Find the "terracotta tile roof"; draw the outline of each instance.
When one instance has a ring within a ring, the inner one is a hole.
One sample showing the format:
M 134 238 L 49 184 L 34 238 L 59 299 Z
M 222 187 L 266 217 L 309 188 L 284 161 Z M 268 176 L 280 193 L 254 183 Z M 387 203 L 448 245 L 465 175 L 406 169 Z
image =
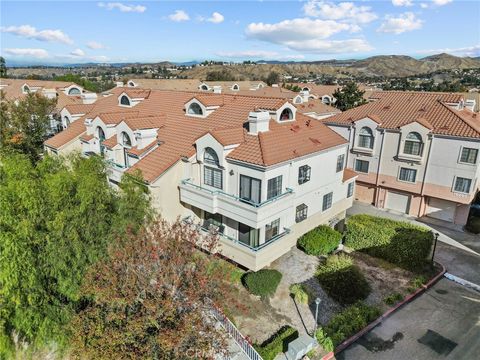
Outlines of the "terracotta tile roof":
M 82 104 L 68 104 L 64 106 L 69 113 L 73 115 L 76 114 L 86 114 L 91 111 L 94 107 L 94 104 L 86 104 L 80 103 Z
M 321 97 L 321 96 L 326 95 L 333 96 L 333 93 L 338 89 L 342 87 L 338 85 L 319 85 L 312 83 L 294 83 L 291 85 L 296 85 L 302 89 L 306 87 L 310 89 L 310 94 Z
M 132 130 L 145 129 L 150 129 L 163 127 L 167 119 L 166 114 L 160 115 L 155 115 L 143 117 L 127 117 L 124 121 Z
M 123 87 L 123 92 L 127 94 L 130 98 L 142 98 L 144 99 L 149 97 L 151 90 L 149 89 L 140 88 L 130 87 Z
M 255 91 L 249 90 L 231 91 L 228 93 L 234 93 L 240 95 L 245 95 L 249 96 L 251 95 L 265 97 L 277 97 L 287 99 L 293 99 L 298 93 L 294 92 L 290 90 L 279 87 L 268 87 L 266 86 Z
M 318 114 L 333 113 L 338 113 L 342 112 L 338 109 L 334 107 L 324 103 L 320 100 L 310 100 L 306 103 L 300 104 L 295 104 L 295 105 L 297 109 L 300 113 L 314 113 Z
M 218 94 L 204 93 L 199 93 L 201 94 L 197 94 L 190 99 L 190 100 L 194 98 L 201 102 L 201 103 L 207 107 L 214 106 L 219 106 L 224 105 L 225 99 L 226 98 L 222 95 Z
M 80 140 L 83 141 L 88 142 L 94 138 L 94 135 L 93 134 L 87 135 L 89 134 L 82 134 L 84 135 L 80 136 Z
M 345 168 L 344 171 L 343 176 L 343 180 L 341 181 L 345 182 L 357 176 L 358 176 L 358 172 L 357 174 L 354 170 L 347 168 Z
M 96 115 L 95 117 L 99 117 L 105 124 L 118 124 L 123 121 L 124 121 L 129 118 L 133 118 L 137 116 L 138 116 L 138 111 L 125 111 L 123 112 L 115 112 L 101 113 Z
M 297 120 L 286 124 L 279 124 L 272 120 L 270 122 L 270 131 L 259 133 L 258 136 L 248 134 L 246 143 L 239 146 L 228 155 L 228 158 L 263 166 L 268 166 L 293 159 L 343 144 L 348 143 L 345 139 L 320 122 L 315 121 L 304 115 L 297 114 Z
M 138 149 L 137 147 L 133 147 L 128 150 L 127 152 L 136 156 L 140 156 L 153 148 L 158 145 L 158 141 L 159 140 L 155 139 L 154 140 L 142 149 Z
M 449 104 L 460 103 L 463 94 L 445 93 L 382 91 L 371 95 L 376 100 L 328 118 L 322 121 L 331 124 L 340 124 L 349 125 L 356 121 L 366 117 L 375 117 L 376 121 L 381 123 L 381 128 L 392 129 L 397 129 L 414 121 L 418 122 L 431 129 L 434 134 L 438 134 L 474 138 L 480 138 L 480 133 L 475 114 L 465 109 L 461 111 L 453 109 Z
M 102 144 L 103 145 L 108 148 L 111 149 L 118 144 L 117 137 L 117 135 L 116 134 L 103 141 Z
M 59 149 L 77 138 L 81 135 L 86 131 L 85 125 L 84 123 L 85 117 L 81 117 L 81 118 L 71 123 L 68 128 L 60 132 L 54 136 L 45 141 L 44 144 L 49 147 L 56 149 Z
M 226 146 L 235 144 L 239 144 L 245 141 L 246 130 L 242 127 L 235 127 L 235 128 L 215 130 L 209 132 L 213 137 L 223 145 Z
M 140 88 L 146 88 L 154 90 L 193 91 L 197 91 L 201 81 L 197 79 L 129 79 L 132 81 Z

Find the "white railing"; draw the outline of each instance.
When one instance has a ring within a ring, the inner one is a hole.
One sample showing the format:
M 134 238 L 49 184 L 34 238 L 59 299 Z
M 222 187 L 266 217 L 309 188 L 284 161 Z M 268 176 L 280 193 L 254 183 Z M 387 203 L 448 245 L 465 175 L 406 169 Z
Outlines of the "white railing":
M 222 326 L 230 336 L 240 348 L 247 357 L 252 360 L 263 360 L 262 358 L 254 348 L 244 336 L 240 332 L 230 320 L 224 315 L 222 311 L 213 306 L 212 311 L 214 317 Z

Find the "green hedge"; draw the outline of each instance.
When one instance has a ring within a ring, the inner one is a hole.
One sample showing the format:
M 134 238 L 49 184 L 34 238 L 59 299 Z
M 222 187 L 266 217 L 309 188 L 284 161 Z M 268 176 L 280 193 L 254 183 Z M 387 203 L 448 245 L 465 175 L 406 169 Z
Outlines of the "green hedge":
M 318 342 L 326 352 L 330 352 L 334 350 L 334 345 L 332 339 L 328 336 L 327 335 L 324 330 L 320 326 L 315 333 L 315 336 Z
M 296 303 L 301 303 L 308 304 L 312 302 L 314 297 L 312 290 L 310 289 L 308 285 L 304 284 L 292 284 L 289 289 L 290 293 L 293 297 Z
M 264 298 L 271 296 L 274 294 L 281 280 L 282 276 L 280 272 L 276 270 L 267 269 L 263 269 L 257 272 L 252 272 L 246 273 L 243 277 L 243 282 L 245 286 L 252 294 L 260 296 Z
M 273 360 L 279 354 L 287 351 L 289 343 L 298 338 L 299 335 L 297 330 L 287 325 L 283 327 L 269 339 L 260 345 L 254 345 L 254 347 L 264 360 Z
M 466 228 L 469 232 L 471 232 L 475 234 L 480 234 L 480 217 L 471 217 L 467 223 Z
M 370 286 L 358 267 L 353 264 L 352 258 L 344 254 L 334 255 L 329 256 L 324 264 L 319 265 L 316 275 L 322 287 L 330 297 L 342 304 L 351 304 L 364 299 L 369 295 L 371 290 Z
M 367 305 L 363 302 L 359 302 L 342 311 L 342 312 L 334 316 L 324 328 L 324 332 L 331 340 L 335 347 L 351 336 L 355 334 L 381 315 L 380 308 Z
M 310 255 L 325 255 L 329 254 L 335 250 L 341 242 L 342 234 L 337 231 L 326 225 L 321 225 L 301 236 L 298 241 L 298 247 L 306 253 Z
M 376 257 L 381 258 L 408 270 L 417 272 L 422 270 L 427 263 L 431 250 L 434 237 L 433 233 L 425 228 L 411 224 L 407 222 L 398 221 L 367 215 L 356 215 L 349 218 L 347 222 L 347 230 L 345 234 L 345 245 L 355 250 L 359 250 Z

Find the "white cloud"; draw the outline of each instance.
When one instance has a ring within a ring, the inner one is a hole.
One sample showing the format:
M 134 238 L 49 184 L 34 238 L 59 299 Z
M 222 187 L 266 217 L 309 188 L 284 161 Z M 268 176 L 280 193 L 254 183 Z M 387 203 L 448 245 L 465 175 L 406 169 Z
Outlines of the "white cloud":
M 176 10 L 174 13 L 169 15 L 168 18 L 173 21 L 178 22 L 186 21 L 190 20 L 190 18 L 188 14 L 183 10 Z
M 429 2 L 424 2 L 420 4 L 420 7 L 424 9 L 430 8 L 439 7 L 446 5 L 452 2 L 454 0 L 432 0 Z
M 83 50 L 79 49 L 76 49 L 72 51 L 71 50 L 70 55 L 77 57 L 83 57 L 85 56 L 85 52 Z
M 213 12 L 210 18 L 209 17 L 206 21 L 217 24 L 220 23 L 222 23 L 224 20 L 224 16 L 218 12 Z
M 366 40 L 362 39 L 329 40 L 313 39 L 308 40 L 300 41 L 288 43 L 284 44 L 293 50 L 309 52 L 323 54 L 337 54 L 342 53 L 365 52 L 373 50 L 373 48 Z
M 443 6 L 447 4 L 452 2 L 454 0 L 432 0 L 432 3 L 437 6 Z
M 318 17 L 331 20 L 348 20 L 357 23 L 368 23 L 378 18 L 378 16 L 373 12 L 369 6 L 358 6 L 351 2 L 346 2 L 334 3 L 326 1 L 310 0 L 305 4 L 303 8 L 305 15 L 312 17 Z
M 400 14 L 396 17 L 391 15 L 387 15 L 384 21 L 381 25 L 377 30 L 379 32 L 399 34 L 410 31 L 416 30 L 421 28 L 424 22 L 420 19 L 416 18 L 415 14 L 411 12 L 405 12 L 407 13 Z
M 411 0 L 392 0 L 392 4 L 395 6 L 399 7 L 406 6 L 411 6 L 413 5 L 413 1 Z
M 46 58 L 50 55 L 48 53 L 45 49 L 31 48 L 8 48 L 4 50 L 5 53 L 14 56 L 23 56 L 32 57 L 40 59 Z
M 98 42 L 94 41 L 91 41 L 86 44 L 86 46 L 89 48 L 95 50 L 102 49 L 106 49 L 106 46 Z
M 107 3 L 99 2 L 97 5 L 100 7 L 105 8 L 109 10 L 117 9 L 122 12 L 131 12 L 142 13 L 146 11 L 146 7 L 142 5 L 128 5 L 117 2 L 111 2 Z
M 35 27 L 28 25 L 23 25 L 19 26 L 14 26 L 4 27 L 0 28 L 2 32 L 9 33 L 22 37 L 39 40 L 39 41 L 58 42 L 68 44 L 72 44 L 73 42 L 68 35 L 64 33 L 60 30 L 53 30 L 49 29 L 43 30 L 38 31 Z
M 217 52 L 217 55 L 224 57 L 231 58 L 246 58 L 279 59 L 277 60 L 284 59 L 292 59 L 290 60 L 299 59 L 304 59 L 304 55 L 298 54 L 281 54 L 275 51 L 253 50 L 246 50 L 244 51 L 223 51 Z
M 467 47 L 455 48 L 444 48 L 424 50 L 417 51 L 418 54 L 423 54 L 427 55 L 432 54 L 447 53 L 460 56 L 465 56 L 476 57 L 480 56 L 480 44 L 475 45 Z

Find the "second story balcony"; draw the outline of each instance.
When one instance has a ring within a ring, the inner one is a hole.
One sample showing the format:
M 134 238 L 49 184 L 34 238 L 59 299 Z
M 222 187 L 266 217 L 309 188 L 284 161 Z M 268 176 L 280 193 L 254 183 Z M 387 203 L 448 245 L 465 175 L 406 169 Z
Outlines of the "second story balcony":
M 293 207 L 293 190 L 288 188 L 282 193 L 267 200 L 258 203 L 227 193 L 222 190 L 213 190 L 196 184 L 187 179 L 180 182 L 180 200 L 185 203 L 214 214 L 218 213 L 249 226 L 253 228 L 259 228 L 278 218 L 285 212 L 290 211 Z

